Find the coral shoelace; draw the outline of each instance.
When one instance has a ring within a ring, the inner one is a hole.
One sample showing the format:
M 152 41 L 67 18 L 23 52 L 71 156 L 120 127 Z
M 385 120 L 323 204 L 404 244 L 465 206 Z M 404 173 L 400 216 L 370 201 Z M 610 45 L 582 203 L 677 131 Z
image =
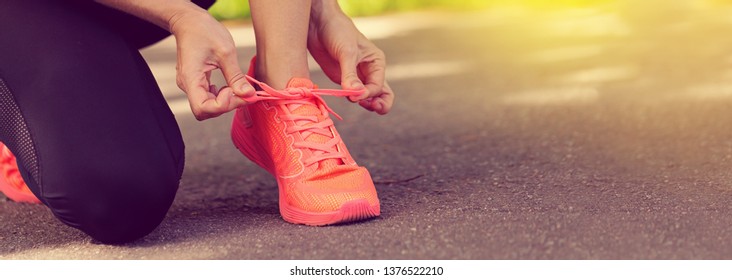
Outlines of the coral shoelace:
M 331 139 L 323 143 L 308 141 L 296 141 L 293 146 L 297 148 L 306 148 L 313 151 L 313 156 L 304 160 L 304 164 L 308 166 L 327 159 L 340 159 L 346 156 L 337 146 L 342 140 L 341 138 L 336 136 L 335 132 L 332 128 L 334 124 L 332 120 L 328 117 L 330 112 L 341 121 L 343 119 L 330 108 L 322 97 L 324 95 L 345 97 L 362 95 L 366 90 L 345 90 L 309 88 L 302 87 L 288 88 L 284 90 L 277 90 L 264 83 L 257 80 L 247 75 L 246 78 L 250 83 L 258 85 L 262 90 L 257 92 L 254 96 L 244 99 L 251 104 L 259 101 L 280 100 L 285 107 L 289 104 L 311 105 L 314 103 L 325 117 L 321 120 L 316 116 L 301 115 L 291 113 L 288 109 L 285 115 L 280 117 L 281 120 L 288 121 L 292 121 L 295 125 L 287 128 L 286 132 L 291 133 L 300 132 L 304 140 L 314 133 L 325 136 Z M 297 124 L 307 120 L 307 126 Z

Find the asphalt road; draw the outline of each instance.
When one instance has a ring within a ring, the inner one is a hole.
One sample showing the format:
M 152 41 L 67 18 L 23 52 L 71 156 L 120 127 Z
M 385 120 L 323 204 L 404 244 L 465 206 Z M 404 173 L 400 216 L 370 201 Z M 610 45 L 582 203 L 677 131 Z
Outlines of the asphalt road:
M 344 119 L 336 124 L 355 159 L 373 173 L 382 203 L 382 217 L 361 223 L 326 227 L 289 225 L 278 216 L 276 181 L 239 154 L 229 139 L 230 114 L 203 122 L 194 121 L 174 81 L 175 49 L 171 40 L 144 51 L 177 117 L 187 144 L 187 163 L 178 196 L 163 225 L 141 241 L 122 246 L 102 245 L 55 220 L 47 209 L 0 200 L 0 258 L 20 259 L 472 259 L 732 259 L 732 83 L 732 24 L 729 6 L 706 6 L 697 1 L 682 2 L 620 1 L 613 5 L 584 8 L 534 9 L 525 6 L 459 14 L 437 12 L 393 15 L 359 20 L 359 24 L 388 55 L 390 81 L 398 96 L 393 113 L 379 117 L 340 99 L 327 99 Z M 250 27 L 233 25 L 243 63 L 253 52 Z M 321 73 L 313 72 L 315 81 L 325 87 L 333 87 Z

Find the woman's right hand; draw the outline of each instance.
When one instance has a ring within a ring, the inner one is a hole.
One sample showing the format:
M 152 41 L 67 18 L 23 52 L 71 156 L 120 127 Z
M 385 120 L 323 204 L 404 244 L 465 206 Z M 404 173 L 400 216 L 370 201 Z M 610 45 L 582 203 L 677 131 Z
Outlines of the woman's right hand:
M 198 121 L 218 116 L 246 104 L 243 98 L 250 97 L 255 94 L 255 90 L 247 81 L 238 63 L 236 49 L 231 35 L 225 27 L 217 21 L 205 10 L 187 0 L 94 0 L 102 4 L 139 17 L 157 25 L 171 32 L 175 36 L 177 44 L 177 74 L 176 78 L 178 87 L 186 93 L 193 113 Z M 220 69 L 225 77 L 227 85 L 223 87 L 218 88 L 210 82 L 211 70 Z
M 179 88 L 186 92 L 192 112 L 199 121 L 218 116 L 246 104 L 243 98 L 250 97 L 255 94 L 255 90 L 247 81 L 238 63 L 236 48 L 231 35 L 227 29 L 201 8 L 201 11 L 191 11 L 175 14 L 170 19 L 170 30 L 176 38 L 177 46 L 177 84 Z M 225 77 L 227 86 L 218 88 L 210 82 L 211 70 L 220 69 Z

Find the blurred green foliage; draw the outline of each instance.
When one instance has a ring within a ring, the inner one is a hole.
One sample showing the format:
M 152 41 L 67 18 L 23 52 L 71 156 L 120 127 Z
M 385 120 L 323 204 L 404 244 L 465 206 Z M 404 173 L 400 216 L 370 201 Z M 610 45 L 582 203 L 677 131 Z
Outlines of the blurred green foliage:
M 656 3 L 660 5 L 667 5 L 683 3 L 692 3 L 709 6 L 722 5 L 729 5 L 732 0 L 677 0 L 671 1 L 663 0 L 541 0 L 338 0 L 343 10 L 352 17 L 363 16 L 370 16 L 393 12 L 398 12 L 423 9 L 458 10 L 472 10 L 495 7 L 520 6 L 526 8 L 546 10 L 545 9 L 576 7 L 585 7 L 601 5 L 630 4 L 645 2 Z M 210 11 L 217 19 L 244 19 L 249 18 L 250 14 L 247 0 L 218 0 Z
M 434 8 L 462 10 L 486 7 L 495 2 L 487 0 L 338 0 L 342 8 L 349 16 L 368 16 L 381 14 L 389 12 L 393 12 L 413 10 L 427 8 Z M 218 19 L 222 20 L 231 19 L 242 19 L 251 17 L 247 0 L 218 0 L 209 10 L 211 14 Z
M 213 6 L 208 11 L 216 18 L 220 20 L 250 18 L 250 11 L 249 6 L 247 0 L 217 0 Z
M 351 16 L 370 16 L 390 12 L 405 11 L 428 8 L 435 8 L 455 10 L 465 10 L 490 6 L 491 1 L 481 0 L 339 0 L 339 3 L 344 11 Z

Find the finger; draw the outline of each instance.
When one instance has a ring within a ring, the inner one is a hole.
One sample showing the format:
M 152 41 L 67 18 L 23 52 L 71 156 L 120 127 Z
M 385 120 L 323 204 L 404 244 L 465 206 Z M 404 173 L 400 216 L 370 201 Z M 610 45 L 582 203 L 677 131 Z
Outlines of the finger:
M 359 102 L 359 105 L 370 111 L 373 111 L 377 113 L 382 115 L 388 113 L 391 109 L 393 105 L 394 97 L 393 91 L 387 83 L 385 83 L 381 91 L 377 96 L 365 99 Z
M 235 109 L 248 103 L 244 99 L 239 97 L 234 94 L 233 90 L 229 87 L 224 87 L 218 92 L 216 97 L 216 101 L 220 106 L 218 113 L 222 114 L 230 111 Z
M 341 76 L 341 69 L 339 63 L 331 58 L 328 53 L 327 56 L 323 55 L 318 56 L 313 58 L 318 64 L 328 78 L 335 83 L 340 85 L 342 77 Z
M 357 66 L 358 64 L 358 58 L 356 52 L 346 51 L 340 54 L 339 61 L 341 73 L 341 88 L 348 90 L 361 90 L 365 88 L 361 80 L 359 79 Z M 350 101 L 356 101 L 361 100 L 359 95 L 359 98 L 349 97 Z
M 369 98 L 359 101 L 359 105 L 369 111 L 374 111 L 373 104 L 374 99 L 372 98 Z
M 250 85 L 246 79 L 246 77 L 239 66 L 236 53 L 235 51 L 227 53 L 220 63 L 221 70 L 226 80 L 228 86 L 232 89 L 234 94 L 242 98 L 252 97 L 255 93 L 255 89 Z
M 367 95 L 365 96 L 371 97 L 375 96 L 381 93 L 384 87 L 385 75 L 385 60 L 381 54 L 375 54 L 375 57 L 371 60 L 363 62 L 359 65 L 359 72 L 360 76 L 364 82 L 367 90 Z
M 216 92 L 208 91 L 216 89 L 213 87 L 204 85 L 207 81 L 203 80 L 201 85 L 194 83 L 187 87 L 187 94 L 191 109 L 196 119 L 200 121 L 218 116 L 245 104 L 247 103 L 242 98 L 234 97 L 233 90 L 229 87 L 225 87 Z
M 189 101 L 190 108 L 197 120 L 203 120 L 220 115 L 222 110 L 216 100 L 217 91 L 215 86 L 211 85 L 210 80 L 210 72 L 217 67 L 214 65 L 204 65 L 201 67 L 183 67 L 186 65 L 197 65 L 194 63 L 183 61 L 178 69 L 176 78 L 180 88 L 185 91 Z
M 216 110 L 210 110 L 211 105 L 209 100 L 215 100 L 215 95 L 211 92 L 204 89 L 204 87 L 195 85 L 193 86 L 189 86 L 186 91 L 189 102 L 190 108 L 196 119 L 200 121 L 213 117 L 212 113 Z
M 379 104 L 375 109 L 376 112 L 382 115 L 386 114 L 391 111 L 395 99 L 395 95 L 393 91 L 385 81 L 384 86 L 382 93 L 378 98 L 376 102 Z
M 333 58 L 327 50 L 323 48 L 323 46 L 320 42 L 316 41 L 308 41 L 308 48 L 312 56 L 317 63 L 329 79 L 335 83 L 341 85 L 341 72 L 340 67 L 338 61 Z
M 191 103 L 192 108 L 197 104 L 198 104 L 197 109 L 193 109 L 198 120 L 203 120 L 219 116 L 236 108 L 248 104 L 242 99 L 234 95 L 232 89 L 227 87 L 219 91 L 216 97 L 211 96 L 199 103 Z

